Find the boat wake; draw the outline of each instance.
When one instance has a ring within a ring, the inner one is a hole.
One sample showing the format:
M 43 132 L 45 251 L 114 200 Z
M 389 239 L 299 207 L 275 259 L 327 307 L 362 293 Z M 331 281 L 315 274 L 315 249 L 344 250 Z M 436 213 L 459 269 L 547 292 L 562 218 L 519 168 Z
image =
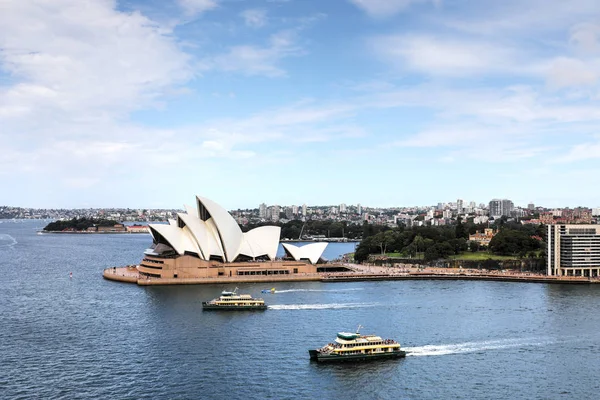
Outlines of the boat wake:
M 332 303 L 330 304 L 306 304 L 272 305 L 268 306 L 269 309 L 278 310 L 311 310 L 334 309 L 361 308 L 371 307 L 375 307 L 381 305 L 377 303 Z
M 10 235 L 6 234 L 0 234 L 0 247 L 12 247 L 18 243 L 16 239 Z
M 345 289 L 295 289 L 279 290 L 275 290 L 274 294 L 275 293 L 280 293 L 301 292 L 341 292 L 354 291 L 363 290 L 363 288 L 349 288 Z
M 538 338 L 520 339 L 516 338 L 510 339 L 495 340 L 476 342 L 469 342 L 454 344 L 430 345 L 415 347 L 408 347 L 402 348 L 407 352 L 407 356 L 433 356 L 455 354 L 469 353 L 500 349 L 539 346 L 547 345 L 555 342 L 549 339 Z

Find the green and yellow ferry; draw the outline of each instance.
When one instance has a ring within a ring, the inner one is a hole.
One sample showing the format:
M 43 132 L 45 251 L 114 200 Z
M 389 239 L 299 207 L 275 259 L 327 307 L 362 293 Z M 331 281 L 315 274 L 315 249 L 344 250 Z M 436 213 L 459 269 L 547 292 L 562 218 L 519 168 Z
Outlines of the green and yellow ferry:
M 406 356 L 406 352 L 400 349 L 400 344 L 394 340 L 390 339 L 384 339 L 375 335 L 363 335 L 359 333 L 360 325 L 356 333 L 339 332 L 334 343 L 330 343 L 316 350 L 309 350 L 311 360 L 322 362 L 364 361 L 378 359 L 397 358 Z
M 266 310 L 267 306 L 262 298 L 254 298 L 248 294 L 236 294 L 238 288 L 235 288 L 233 292 L 223 291 L 219 297 L 207 302 L 202 302 L 202 306 L 204 310 L 224 310 L 228 311 L 237 310 Z

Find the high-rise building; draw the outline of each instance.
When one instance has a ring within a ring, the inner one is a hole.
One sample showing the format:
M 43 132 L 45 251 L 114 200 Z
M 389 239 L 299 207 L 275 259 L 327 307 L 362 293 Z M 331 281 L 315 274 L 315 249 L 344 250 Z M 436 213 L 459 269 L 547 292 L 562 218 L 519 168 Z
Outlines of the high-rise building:
M 463 212 L 463 200 L 461 199 L 457 199 L 457 213 L 459 214 Z
M 343 204 L 340 204 L 339 208 L 339 212 L 342 213 L 346 213 L 346 211 L 347 207 L 345 203 L 341 203 Z
M 362 215 L 362 208 L 360 202 L 357 206 L 357 211 L 358 215 Z
M 302 206 L 302 216 L 305 217 L 306 217 L 307 213 L 307 206 L 308 205 L 304 204 Z
M 535 207 L 534 203 L 529 203 L 527 209 L 528 207 L 528 210 L 532 211 L 536 208 Z
M 584 224 L 558 224 L 547 226 L 548 231 L 547 240 L 548 244 L 547 255 L 547 274 L 561 276 L 577 276 L 596 277 L 600 276 L 600 225 Z
M 276 205 L 275 205 L 271 207 L 271 220 L 275 222 L 279 221 L 280 215 L 280 206 Z
M 507 199 L 492 199 L 489 203 L 489 215 L 492 217 L 498 217 L 505 216 L 509 217 L 514 208 L 513 202 Z
M 259 205 L 259 218 L 266 218 L 267 216 L 267 205 L 264 203 L 263 203 Z
M 292 205 L 292 213 L 293 215 L 297 215 L 299 210 L 299 207 L 295 205 Z

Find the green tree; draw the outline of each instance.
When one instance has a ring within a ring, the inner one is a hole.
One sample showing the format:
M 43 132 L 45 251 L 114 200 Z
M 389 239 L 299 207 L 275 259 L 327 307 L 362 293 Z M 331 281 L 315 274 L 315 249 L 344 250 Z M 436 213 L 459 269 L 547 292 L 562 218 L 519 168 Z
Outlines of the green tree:
M 480 243 L 476 241 L 469 241 L 468 244 L 468 246 L 471 252 L 476 252 L 480 250 Z
M 457 222 L 455 229 L 455 237 L 458 238 L 462 238 L 466 239 L 468 238 L 468 234 L 467 230 L 462 222 L 462 218 L 458 215 Z

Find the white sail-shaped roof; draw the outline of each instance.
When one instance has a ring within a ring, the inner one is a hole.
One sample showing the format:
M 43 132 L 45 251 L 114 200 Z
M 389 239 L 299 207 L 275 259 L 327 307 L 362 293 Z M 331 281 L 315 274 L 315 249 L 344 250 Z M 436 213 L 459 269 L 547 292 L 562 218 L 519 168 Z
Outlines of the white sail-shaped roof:
M 187 214 L 196 218 L 198 218 L 198 212 L 197 208 L 194 207 L 189 205 L 184 205 L 184 208 Z
M 234 218 L 224 209 L 213 201 L 196 195 L 196 207 L 185 205 L 186 213 L 178 213 L 176 221 L 169 219 L 169 224 L 150 224 L 150 230 L 155 243 L 166 241 L 169 246 L 182 255 L 187 252 L 196 253 L 200 259 L 208 260 L 218 258 L 226 262 L 233 262 L 240 254 L 252 258 L 268 256 L 271 260 L 276 258 L 281 228 L 276 226 L 265 226 L 243 233 Z M 304 259 L 309 257 L 304 257 L 304 252 L 300 252 Z
M 302 246 L 297 246 L 287 243 L 282 243 L 282 245 L 287 254 L 291 256 L 294 260 L 299 261 L 303 259 L 308 259 L 312 264 L 316 264 L 319 260 L 328 244 L 329 243 L 323 242 L 318 242 Z
M 178 254 L 183 255 L 186 251 L 201 255 L 201 252 L 189 229 L 185 228 L 180 228 L 176 225 L 156 224 L 149 224 L 150 231 L 155 240 L 159 239 L 155 236 L 155 232 L 161 235 Z
M 197 200 L 199 217 L 203 220 L 208 220 L 208 216 L 212 217 L 212 221 L 216 227 L 225 255 L 227 262 L 233 262 L 239 254 L 239 252 L 243 238 L 243 234 L 239 226 L 233 217 L 223 208 L 211 200 L 196 195 Z
M 251 257 L 268 256 L 271 260 L 275 259 L 278 248 L 281 228 L 277 226 L 263 226 L 251 230 L 245 233 L 241 248 L 239 253 Z
M 208 226 L 207 222 L 203 221 L 196 216 L 183 213 L 178 213 L 178 216 L 190 230 L 202 253 L 202 259 L 209 260 L 211 256 L 216 256 L 224 258 L 223 251 L 218 240 L 218 236 L 212 226 Z

